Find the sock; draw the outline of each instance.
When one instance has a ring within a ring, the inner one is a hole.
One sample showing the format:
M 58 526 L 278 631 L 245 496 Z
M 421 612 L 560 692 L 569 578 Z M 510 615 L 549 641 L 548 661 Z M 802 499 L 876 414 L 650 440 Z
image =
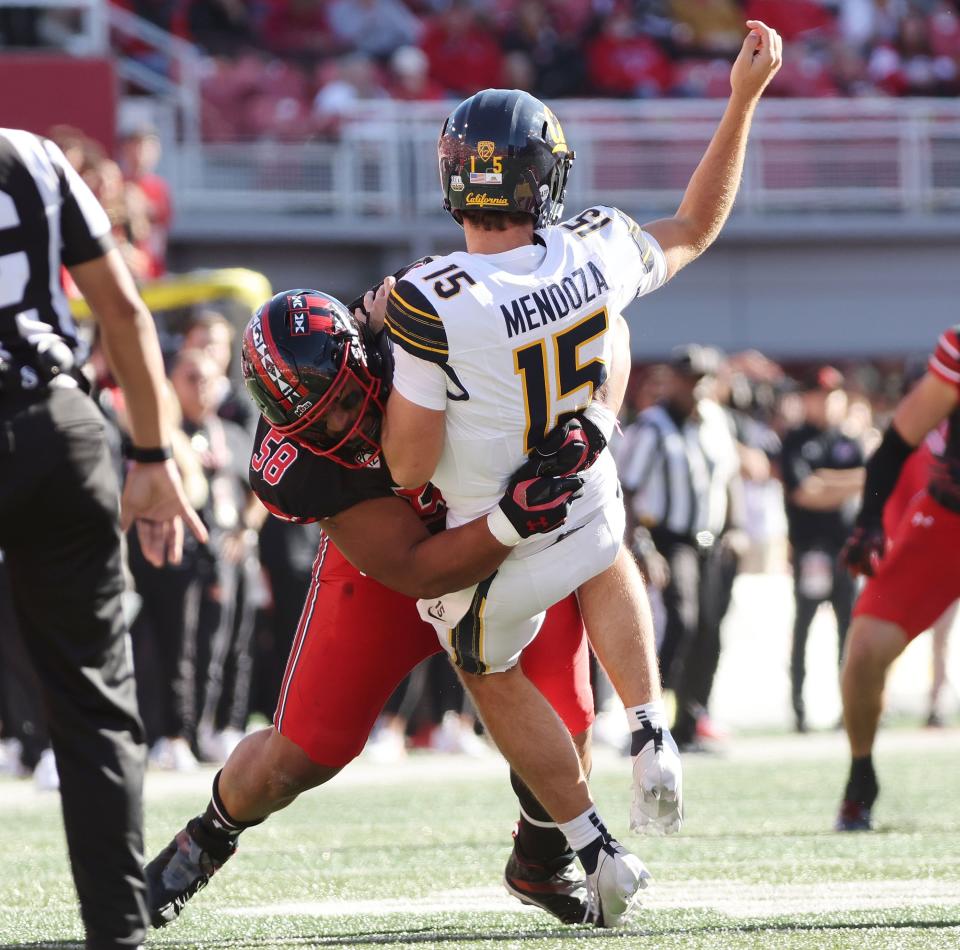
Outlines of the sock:
M 592 874 L 596 869 L 601 848 L 611 841 L 611 837 L 593 805 L 589 809 L 576 818 L 568 822 L 558 823 L 558 827 L 565 835 L 570 845 L 576 852 L 587 874 Z
M 222 770 L 219 770 L 214 778 L 212 790 L 212 798 L 200 820 L 204 829 L 215 837 L 224 840 L 235 841 L 241 832 L 247 828 L 257 825 L 263 822 L 265 818 L 247 822 L 240 821 L 230 816 L 219 794 L 219 782 Z
M 521 816 L 517 826 L 516 839 L 516 846 L 521 856 L 529 862 L 543 865 L 547 870 L 555 871 L 569 863 L 574 855 L 564 834 L 516 772 L 511 769 L 510 774 L 511 783 L 519 802 Z
M 860 802 L 867 807 L 872 807 L 879 790 L 872 761 L 872 754 L 864 757 L 852 759 L 849 779 L 846 787 L 845 798 L 849 800 Z
M 668 731 L 665 707 L 662 699 L 650 703 L 624 708 L 631 734 L 631 747 L 630 754 L 635 757 L 649 741 L 654 741 L 657 752 L 662 748 L 664 730 Z

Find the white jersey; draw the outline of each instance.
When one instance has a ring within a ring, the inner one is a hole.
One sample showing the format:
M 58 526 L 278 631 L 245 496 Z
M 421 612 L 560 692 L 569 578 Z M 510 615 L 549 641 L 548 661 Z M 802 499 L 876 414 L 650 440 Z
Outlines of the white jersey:
M 612 354 L 610 326 L 630 301 L 660 287 L 666 279 L 666 260 L 657 242 L 625 214 L 610 207 L 592 207 L 564 223 L 536 231 L 537 243 L 496 254 L 453 253 L 407 271 L 388 299 L 387 326 L 395 345 L 395 389 L 412 403 L 445 412 L 445 444 L 433 479 L 449 505 L 448 526 L 463 524 L 494 509 L 512 473 L 563 414 L 584 409 L 606 377 Z M 587 521 L 617 490 L 616 474 L 609 452 L 589 471 L 584 496 L 573 504 L 564 531 Z M 520 545 L 543 546 L 536 536 Z

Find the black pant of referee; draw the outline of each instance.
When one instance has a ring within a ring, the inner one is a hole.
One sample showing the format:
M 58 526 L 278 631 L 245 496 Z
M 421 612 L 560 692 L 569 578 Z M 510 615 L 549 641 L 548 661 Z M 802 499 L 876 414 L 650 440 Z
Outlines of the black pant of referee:
M 142 831 L 142 785 L 146 752 L 137 708 L 133 670 L 121 605 L 123 585 L 118 520 L 118 488 L 104 433 L 104 422 L 92 400 L 76 387 L 0 391 L 0 546 L 5 550 L 17 615 L 40 681 L 61 783 L 62 806 L 73 875 L 86 928 L 88 950 L 138 946 L 144 939 L 146 919 Z

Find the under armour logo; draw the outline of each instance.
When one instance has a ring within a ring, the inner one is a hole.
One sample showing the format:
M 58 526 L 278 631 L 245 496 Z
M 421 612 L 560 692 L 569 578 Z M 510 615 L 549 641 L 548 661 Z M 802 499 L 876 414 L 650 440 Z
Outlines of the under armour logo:
M 539 530 L 544 531 L 550 527 L 549 523 L 543 515 L 539 519 L 526 521 L 527 532 L 534 533 Z

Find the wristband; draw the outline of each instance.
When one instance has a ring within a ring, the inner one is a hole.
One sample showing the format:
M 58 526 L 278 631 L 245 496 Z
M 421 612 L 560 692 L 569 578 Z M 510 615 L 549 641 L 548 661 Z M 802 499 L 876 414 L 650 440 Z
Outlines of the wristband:
M 583 416 L 590 420 L 603 434 L 608 443 L 611 439 L 616 425 L 616 415 L 607 407 L 593 401 L 583 412 Z
M 659 700 L 640 705 L 636 709 L 637 720 L 641 723 L 645 723 L 654 729 L 659 729 L 665 732 L 669 731 L 665 706 L 663 700 Z
M 144 464 L 161 463 L 173 457 L 170 446 L 165 446 L 146 448 L 136 446 L 132 444 L 127 444 L 124 448 L 124 456 L 131 461 Z
M 522 538 L 501 508 L 497 506 L 487 515 L 487 526 L 489 531 L 499 543 L 507 547 L 513 547 L 520 543 Z

